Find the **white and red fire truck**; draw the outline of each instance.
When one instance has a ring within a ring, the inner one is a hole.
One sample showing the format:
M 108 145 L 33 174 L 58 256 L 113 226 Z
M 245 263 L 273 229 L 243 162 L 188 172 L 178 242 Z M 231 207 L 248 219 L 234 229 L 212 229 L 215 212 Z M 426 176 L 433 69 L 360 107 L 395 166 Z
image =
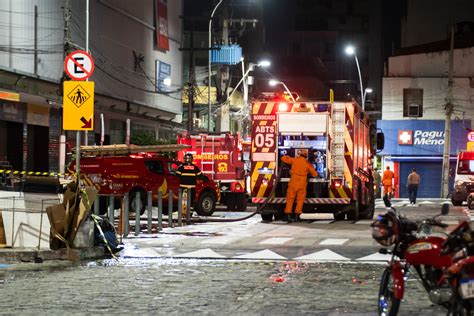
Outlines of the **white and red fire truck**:
M 203 173 L 218 184 L 220 192 L 220 203 L 225 204 L 229 210 L 245 211 L 246 207 L 246 183 L 245 179 L 247 174 L 243 158 L 242 138 L 238 133 L 234 134 L 230 133 L 214 133 L 204 134 L 179 134 L 177 142 L 191 147 L 178 152 L 178 159 L 181 161 L 186 153 L 191 153 L 193 156 L 193 163 L 197 165 Z
M 308 177 L 307 195 L 302 212 L 333 212 L 335 220 L 341 220 L 346 217 L 351 220 L 372 218 L 374 213 L 374 181 L 371 159 L 370 128 L 367 119 L 356 102 L 293 102 L 257 101 L 252 104 L 252 137 L 250 181 L 252 201 L 258 205 L 265 204 L 261 213 L 264 220 L 269 221 L 282 215 L 286 202 L 286 193 L 290 177 L 289 167 L 280 162 L 282 155 L 296 156 L 300 151 L 307 151 L 308 159 L 319 173 L 317 178 Z

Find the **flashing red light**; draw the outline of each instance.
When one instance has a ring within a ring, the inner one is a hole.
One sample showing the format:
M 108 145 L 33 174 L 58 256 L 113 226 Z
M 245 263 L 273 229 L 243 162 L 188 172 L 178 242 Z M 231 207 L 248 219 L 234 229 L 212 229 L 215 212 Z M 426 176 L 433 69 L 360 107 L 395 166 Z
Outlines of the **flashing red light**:
M 262 181 L 262 185 L 267 186 L 268 184 L 268 179 L 263 179 Z
M 340 182 L 343 182 L 339 179 L 335 180 L 334 181 L 334 186 L 337 188 L 341 187 L 342 183 Z
M 280 104 L 279 102 L 278 109 L 281 112 L 286 112 L 288 109 L 288 104 L 283 102 L 281 102 Z
M 242 185 L 241 187 L 240 183 L 238 183 L 235 185 L 235 189 L 237 190 L 241 190 L 242 189 Z
M 459 156 L 459 160 L 474 160 L 474 152 L 467 151 L 465 152 L 460 152 Z

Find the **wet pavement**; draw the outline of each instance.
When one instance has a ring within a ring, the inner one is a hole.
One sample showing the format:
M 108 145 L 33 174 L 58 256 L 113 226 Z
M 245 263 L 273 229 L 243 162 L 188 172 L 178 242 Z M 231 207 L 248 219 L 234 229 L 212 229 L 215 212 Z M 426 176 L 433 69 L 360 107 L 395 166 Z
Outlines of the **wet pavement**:
M 29 269 L 6 271 L 0 279 L 0 298 L 1 314 L 135 314 L 184 315 L 197 314 L 220 315 L 376 315 L 378 283 L 384 265 L 328 263 L 266 262 L 249 261 L 178 259 L 120 259 L 89 262 L 71 266 L 64 263 L 55 267 L 53 263 L 35 266 L 35 270 Z M 407 285 L 406 296 L 401 306 L 400 315 L 445 315 L 439 307 L 432 307 L 418 281 L 410 280 Z
M 165 229 L 148 235 L 144 226 L 140 236 L 124 239 L 125 247 L 118 260 L 84 261 L 80 263 L 50 260 L 40 264 L 24 263 L 0 264 L 0 314 L 138 314 L 181 315 L 196 314 L 219 315 L 376 315 L 379 280 L 385 265 L 382 260 L 359 260 L 377 252 L 378 246 L 370 236 L 369 221 L 350 222 L 346 221 L 333 223 L 330 216 L 319 215 L 313 219 L 300 223 L 287 224 L 282 222 L 262 223 L 258 216 L 242 222 L 223 223 L 205 223 Z M 431 304 L 418 281 L 409 279 L 399 315 L 446 315 L 443 310 Z M 418 220 L 438 214 L 441 208 L 439 203 L 408 207 L 401 202 L 397 206 L 407 217 Z M 451 208 L 450 215 L 441 218 L 452 227 L 461 219 L 465 219 L 471 215 L 465 208 Z M 378 206 L 376 214 L 386 213 L 386 208 Z M 238 217 L 242 214 L 226 213 L 224 217 Z

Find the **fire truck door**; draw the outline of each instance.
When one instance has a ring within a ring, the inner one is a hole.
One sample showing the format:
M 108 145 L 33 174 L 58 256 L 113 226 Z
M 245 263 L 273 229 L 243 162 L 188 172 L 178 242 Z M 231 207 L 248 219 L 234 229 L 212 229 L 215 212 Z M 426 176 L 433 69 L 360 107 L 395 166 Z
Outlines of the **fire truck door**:
M 168 166 L 167 167 L 169 172 L 165 173 L 166 177 L 166 187 L 167 185 L 166 191 L 166 195 L 168 195 L 170 190 L 172 190 L 174 199 L 177 199 L 179 188 L 179 179 L 176 175 L 175 171 L 178 169 L 179 166 L 180 165 L 174 162 L 168 162 Z

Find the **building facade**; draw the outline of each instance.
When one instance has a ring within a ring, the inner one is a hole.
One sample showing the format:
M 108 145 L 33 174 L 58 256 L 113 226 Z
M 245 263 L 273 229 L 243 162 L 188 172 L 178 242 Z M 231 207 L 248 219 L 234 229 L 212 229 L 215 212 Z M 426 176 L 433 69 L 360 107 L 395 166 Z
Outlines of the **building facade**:
M 396 56 L 389 58 L 388 73 L 383 79 L 383 96 L 382 119 L 377 122 L 377 127 L 384 131 L 386 142 L 385 148 L 381 153 L 383 170 L 387 166 L 391 166 L 396 176 L 396 197 L 407 197 L 406 181 L 408 174 L 413 167 L 421 174 L 422 182 L 419 192 L 419 197 L 440 197 L 441 191 L 442 160 L 445 138 L 445 108 L 449 92 L 448 81 L 449 51 L 443 50 L 409 55 Z M 454 49 L 452 100 L 453 107 L 452 126 L 450 136 L 450 169 L 455 168 L 456 155 L 461 150 L 465 150 L 473 116 L 472 108 L 474 100 L 474 47 Z M 450 189 L 454 180 L 450 178 Z
M 156 140 L 173 141 L 177 129 L 181 129 L 182 102 L 181 97 L 182 83 L 182 54 L 179 50 L 182 40 L 181 1 L 151 0 L 141 1 L 140 5 L 124 0 L 90 0 L 89 15 L 89 51 L 95 62 L 95 70 L 90 80 L 95 82 L 95 108 L 94 131 L 83 135 L 82 143 L 95 144 L 125 143 L 126 137 L 126 120 L 130 120 L 132 141 L 137 134 L 151 134 Z M 8 160 L 16 170 L 40 171 L 59 171 L 59 163 L 69 149 L 75 145 L 75 131 L 63 131 L 62 123 L 62 80 L 69 80 L 64 74 L 63 67 L 65 56 L 73 50 L 86 50 L 86 1 L 34 0 L 21 0 L 0 2 L 0 16 L 5 25 L 0 30 L 0 143 L 0 160 Z M 100 136 L 102 115 L 105 134 L 103 141 Z M 164 79 L 171 79 L 171 86 L 164 85 Z

